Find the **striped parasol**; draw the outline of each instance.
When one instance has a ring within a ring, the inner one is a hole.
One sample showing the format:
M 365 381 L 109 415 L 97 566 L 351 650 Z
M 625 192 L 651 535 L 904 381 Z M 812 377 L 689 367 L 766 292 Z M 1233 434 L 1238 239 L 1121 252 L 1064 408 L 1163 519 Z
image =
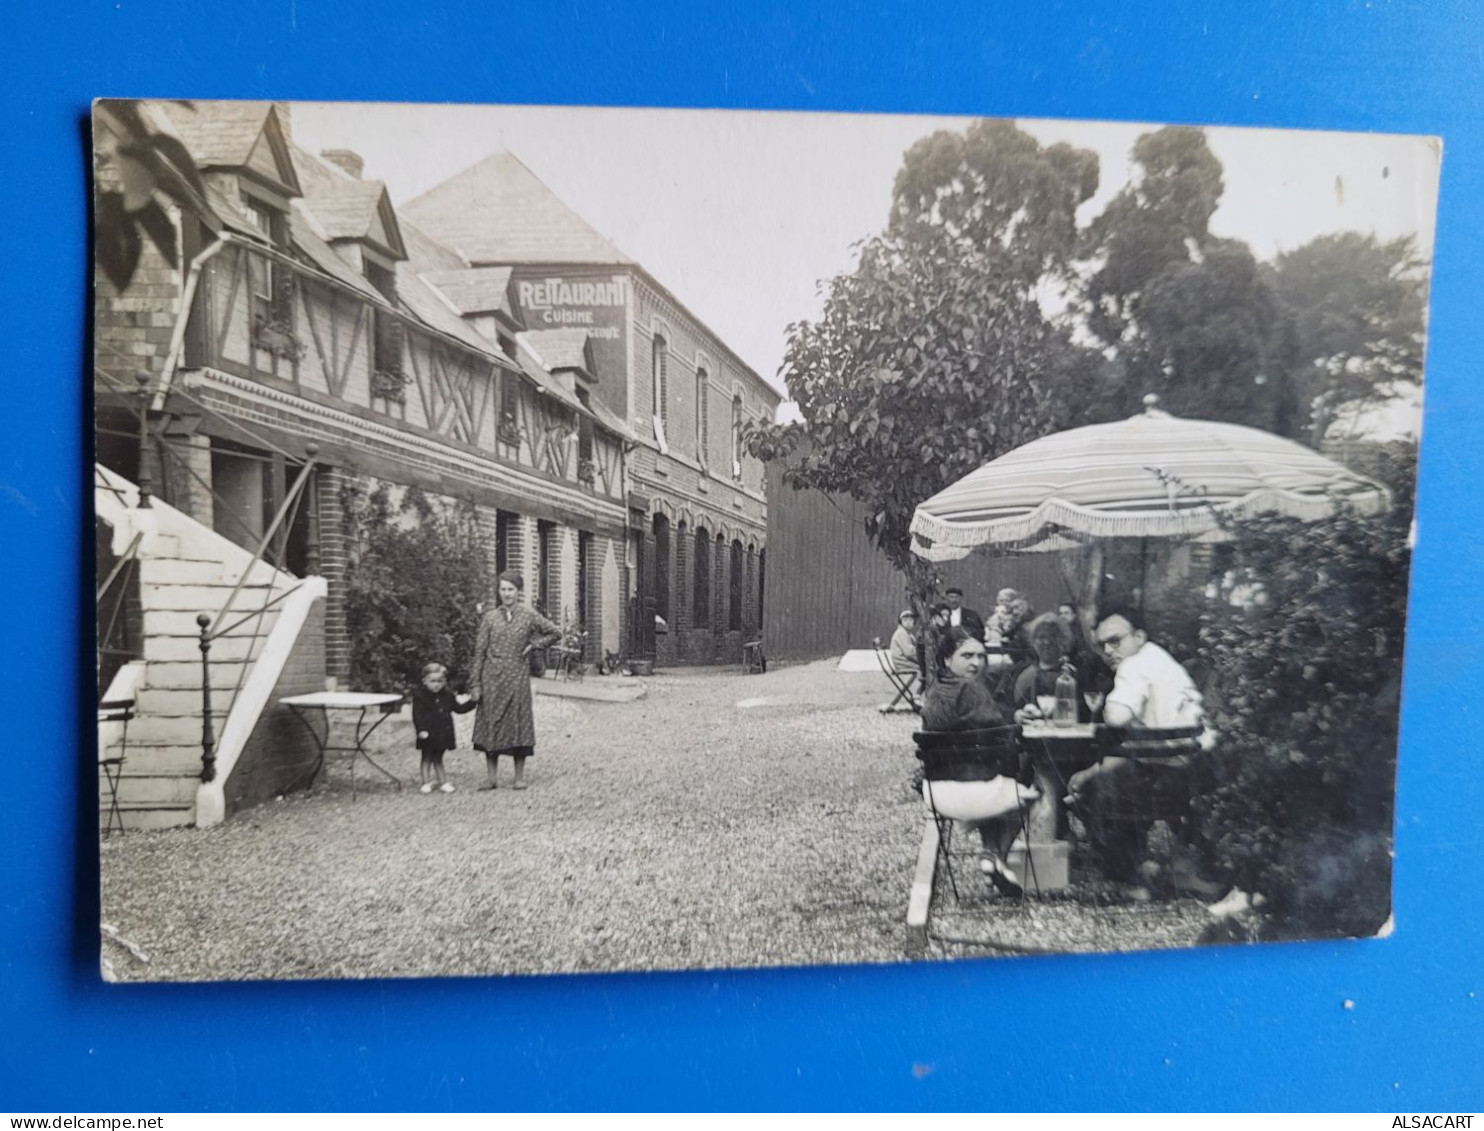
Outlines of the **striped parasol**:
M 929 561 L 953 561 L 984 545 L 1027 551 L 1061 551 L 1095 538 L 1198 538 L 1203 541 L 1222 541 L 1221 517 L 1274 513 L 1311 521 L 1330 516 L 1344 502 L 1365 514 L 1381 514 L 1390 508 L 1389 490 L 1302 445 L 1256 429 L 1230 424 L 1177 418 L 1156 408 L 1157 398 L 1149 396 L 1144 413 L 1120 422 L 1082 427 L 1038 439 L 986 464 L 917 506 L 911 527 L 914 553 Z

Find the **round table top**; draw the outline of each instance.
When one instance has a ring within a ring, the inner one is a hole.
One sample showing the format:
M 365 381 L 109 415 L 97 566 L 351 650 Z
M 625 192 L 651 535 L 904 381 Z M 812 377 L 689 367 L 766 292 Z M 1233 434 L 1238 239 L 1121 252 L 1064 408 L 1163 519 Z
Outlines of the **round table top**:
M 1079 723 L 1072 725 L 1058 725 L 1044 721 L 1031 721 L 1022 725 L 1022 737 L 1041 741 L 1052 740 L 1074 740 L 1085 741 L 1093 739 L 1096 735 L 1098 728 L 1096 724 L 1088 723 Z
M 323 691 L 282 698 L 278 701 L 282 704 L 292 706 L 319 707 L 329 709 L 352 709 L 381 706 L 402 702 L 405 696 L 397 694 L 336 691 Z

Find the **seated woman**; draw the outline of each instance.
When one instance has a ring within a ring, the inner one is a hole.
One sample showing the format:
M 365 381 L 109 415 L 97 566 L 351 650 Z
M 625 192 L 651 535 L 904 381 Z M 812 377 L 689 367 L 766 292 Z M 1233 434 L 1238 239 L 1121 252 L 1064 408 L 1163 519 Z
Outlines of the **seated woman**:
M 1077 682 L 1077 718 L 1080 723 L 1090 721 L 1091 715 L 1082 693 L 1094 689 L 1084 684 L 1085 675 L 1076 665 L 1072 633 L 1067 625 L 1055 614 L 1047 613 L 1036 618 L 1029 626 L 1028 635 L 1037 660 L 1021 670 L 1014 683 L 1011 699 L 1016 721 L 1024 722 L 1045 717 L 1038 700 L 1056 695 L 1056 684 L 1066 664 L 1072 665 Z
M 925 731 L 964 731 L 983 730 L 1005 725 L 1006 719 L 985 676 L 985 645 L 958 625 L 943 629 L 937 654 L 941 670 L 923 699 L 922 720 Z M 978 827 L 984 851 L 979 867 L 1002 894 L 1021 895 L 1024 886 L 1004 859 L 1021 828 L 1017 813 L 1020 805 L 1035 800 L 1039 795 L 1033 786 L 1022 786 L 1003 775 L 986 782 L 941 783 L 977 788 L 981 793 L 1010 799 L 1002 814 L 959 823 Z
M 1034 663 L 1034 655 L 1028 635 L 1027 627 L 1036 614 L 1030 602 L 1013 589 L 1001 589 L 997 596 L 996 607 L 986 631 L 989 640 L 1004 650 L 997 666 L 999 674 L 995 687 L 996 693 L 1003 703 L 1010 704 L 1016 682 L 1026 667 Z

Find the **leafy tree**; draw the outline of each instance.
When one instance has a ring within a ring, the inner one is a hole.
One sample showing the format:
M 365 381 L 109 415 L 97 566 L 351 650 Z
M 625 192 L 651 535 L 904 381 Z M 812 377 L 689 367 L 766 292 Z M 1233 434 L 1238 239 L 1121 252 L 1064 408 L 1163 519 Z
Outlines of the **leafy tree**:
M 1224 601 L 1207 614 L 1201 633 L 1201 654 L 1212 670 L 1218 692 L 1210 703 L 1221 738 L 1207 765 L 1213 779 L 1194 801 L 1218 872 L 1266 900 L 1257 934 L 1265 937 L 1373 934 L 1389 915 L 1392 808 L 1407 575 L 1414 447 L 1394 454 L 1390 476 L 1397 506 L 1381 520 L 1342 513 L 1318 524 L 1268 516 L 1237 523 L 1228 565 L 1257 598 L 1238 608 Z
M 1342 406 L 1384 400 L 1401 385 L 1420 383 L 1422 378 L 1427 292 L 1426 262 L 1420 258 L 1411 236 L 1382 242 L 1373 235 L 1347 232 L 1322 236 L 1293 251 L 1279 254 L 1269 272 L 1271 285 L 1292 319 L 1301 367 L 1299 375 L 1301 395 L 1310 408 L 1313 439 L 1317 443 Z
M 1224 188 L 1221 166 L 1199 128 L 1169 127 L 1141 136 L 1133 147 L 1134 176 L 1084 232 L 1081 254 L 1089 266 L 1082 306 L 1089 331 L 1117 358 L 1124 378 L 1110 391 L 1122 416 L 1136 411 L 1143 395 L 1155 392 L 1173 413 L 1242 423 L 1291 436 L 1296 428 L 1296 407 L 1290 375 L 1294 347 L 1291 327 L 1267 277 L 1244 242 L 1215 237 L 1208 228 Z
M 157 129 L 147 108 L 137 100 L 104 99 L 95 104 L 95 226 L 97 263 L 117 290 L 126 290 L 132 281 L 146 240 L 153 243 L 172 268 L 179 262 L 174 223 L 166 211 L 167 202 L 192 214 L 213 232 L 220 227 L 193 159 L 181 140 Z M 193 110 L 190 102 L 177 103 Z
M 1086 390 L 1101 378 L 1101 359 L 1073 341 L 1070 330 L 1049 318 L 1041 302 L 1066 274 L 1076 242 L 1075 211 L 1096 190 L 1096 157 L 1063 145 L 1045 147 L 1007 122 L 977 122 L 962 135 L 940 131 L 910 148 L 897 178 L 888 230 L 860 245 L 857 268 L 830 281 L 822 319 L 790 326 L 783 371 L 804 423 L 756 430 L 749 439 L 754 455 L 787 460 L 786 480 L 797 486 L 847 493 L 868 506 L 867 532 L 897 567 L 908 572 L 919 598 L 931 591 L 929 572 L 910 551 L 909 521 L 917 504 L 983 463 L 1039 436 L 1080 422 L 1097 402 Z
M 346 575 L 346 618 L 352 645 L 352 686 L 379 691 L 416 685 L 425 662 L 438 661 L 448 666 L 453 683 L 467 679 L 478 623 L 477 603 L 488 599 L 491 583 L 487 552 L 481 541 L 473 509 L 467 503 L 437 504 L 417 488 L 408 489 L 398 503 L 384 483 L 371 488 L 350 484 L 342 500 L 352 547 L 352 559 Z

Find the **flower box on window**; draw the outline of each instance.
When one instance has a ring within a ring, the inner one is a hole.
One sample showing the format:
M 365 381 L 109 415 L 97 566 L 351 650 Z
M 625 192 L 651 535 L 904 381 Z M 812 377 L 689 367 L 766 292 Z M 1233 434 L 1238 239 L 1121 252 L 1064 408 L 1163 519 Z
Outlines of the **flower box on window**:
M 268 352 L 279 358 L 293 362 L 301 360 L 305 353 L 305 346 L 285 320 L 265 318 L 261 316 L 255 317 L 252 337 L 255 346 Z
M 384 369 L 376 369 L 371 372 L 370 388 L 373 399 L 379 398 L 392 403 L 405 403 L 406 387 L 411 381 L 406 375 L 396 370 Z
M 502 418 L 497 426 L 497 436 L 500 441 L 512 445 L 519 445 L 522 438 L 521 429 L 513 416 L 507 415 Z
M 591 485 L 595 483 L 596 475 L 596 463 L 591 459 L 578 459 L 577 468 L 577 475 L 578 481 L 584 484 Z

